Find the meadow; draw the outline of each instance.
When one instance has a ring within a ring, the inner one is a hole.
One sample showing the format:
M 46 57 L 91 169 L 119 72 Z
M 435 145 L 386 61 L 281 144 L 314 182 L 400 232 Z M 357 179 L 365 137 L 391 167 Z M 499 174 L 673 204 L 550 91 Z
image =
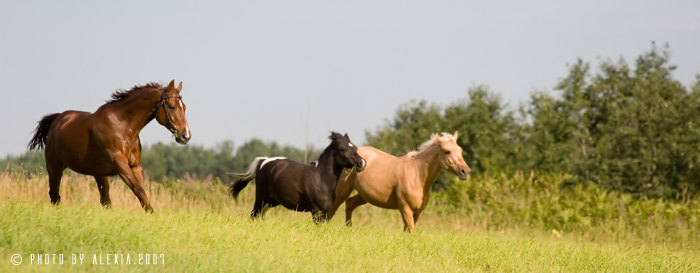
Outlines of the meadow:
M 568 175 L 540 174 L 523 174 L 483 176 L 455 182 L 448 190 L 436 193 L 413 235 L 402 232 L 402 223 L 397 212 L 364 206 L 355 211 L 353 228 L 344 227 L 344 208 L 327 224 L 313 225 L 309 213 L 299 213 L 280 208 L 269 209 L 264 220 L 250 221 L 248 216 L 253 200 L 253 187 L 245 188 L 237 204 L 229 195 L 225 185 L 193 179 L 147 183 L 147 191 L 156 212 L 148 215 L 142 211 L 136 198 L 119 179 L 112 179 L 112 209 L 104 209 L 99 204 L 99 196 L 93 178 L 72 174 L 63 177 L 61 206 L 52 206 L 49 202 L 46 176 L 4 171 L 0 176 L 0 272 L 28 271 L 33 272 L 55 271 L 74 272 L 103 270 L 125 272 L 157 271 L 170 272 L 448 272 L 700 272 L 700 207 L 696 199 L 674 202 L 657 199 L 639 199 L 623 194 L 612 193 L 593 185 L 567 186 Z M 63 264 L 36 264 L 38 254 L 64 254 Z M 160 263 L 139 264 L 139 254 L 152 254 Z M 84 254 L 83 264 L 72 264 L 72 254 Z M 22 255 L 23 263 L 13 266 L 10 258 L 15 254 Z M 126 254 L 130 257 L 130 264 L 124 264 Z

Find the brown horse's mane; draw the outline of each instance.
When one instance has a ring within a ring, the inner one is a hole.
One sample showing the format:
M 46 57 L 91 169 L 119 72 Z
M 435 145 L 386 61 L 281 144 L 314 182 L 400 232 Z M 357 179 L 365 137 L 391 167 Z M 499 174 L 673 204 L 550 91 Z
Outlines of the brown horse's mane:
M 410 158 L 414 157 L 419 153 L 427 149 L 432 146 L 438 142 L 438 139 L 442 141 L 455 140 L 453 135 L 448 133 L 443 132 L 440 136 L 436 137 L 434 133 L 431 137 L 431 138 L 420 145 L 417 150 L 412 151 L 406 154 L 406 156 Z
M 129 97 L 133 94 L 140 90 L 145 89 L 150 89 L 154 88 L 161 89 L 163 88 L 162 85 L 152 82 L 144 85 L 136 86 L 133 87 L 129 90 L 124 90 L 120 89 L 114 92 L 112 95 L 110 100 L 106 101 L 106 104 L 109 104 L 119 102 L 124 100 Z

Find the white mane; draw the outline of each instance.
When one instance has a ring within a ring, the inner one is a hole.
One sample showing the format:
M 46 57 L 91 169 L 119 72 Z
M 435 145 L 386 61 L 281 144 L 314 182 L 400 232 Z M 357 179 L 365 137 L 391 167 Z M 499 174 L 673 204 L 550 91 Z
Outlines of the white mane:
M 407 154 L 407 156 L 411 157 L 415 156 L 418 152 L 422 151 L 437 143 L 439 139 L 439 141 L 447 141 L 452 140 L 456 142 L 456 140 L 453 135 L 448 133 L 443 132 L 439 134 L 441 135 L 437 137 L 436 138 L 436 134 L 432 134 L 430 139 L 426 141 L 419 146 L 417 150 L 412 151 Z

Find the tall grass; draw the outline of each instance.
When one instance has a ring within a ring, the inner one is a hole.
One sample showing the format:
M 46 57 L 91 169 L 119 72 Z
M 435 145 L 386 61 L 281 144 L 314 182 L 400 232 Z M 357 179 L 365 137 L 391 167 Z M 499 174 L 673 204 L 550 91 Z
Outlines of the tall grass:
M 194 180 L 147 183 L 146 190 L 157 213 L 147 214 L 142 211 L 136 198 L 120 179 L 113 179 L 111 193 L 112 209 L 101 209 L 95 183 L 91 178 L 68 173 L 61 187 L 62 202 L 60 206 L 49 205 L 47 177 L 5 172 L 0 174 L 0 273 L 19 270 L 40 271 L 188 271 L 322 272 L 369 271 L 419 272 L 488 271 L 533 272 L 550 271 L 591 271 L 624 272 L 635 271 L 678 272 L 698 271 L 700 264 L 697 228 L 697 203 L 676 204 L 661 200 L 635 200 L 627 196 L 608 193 L 598 188 L 566 186 L 566 175 L 480 177 L 460 182 L 446 192 L 436 193 L 417 227 L 417 234 L 409 235 L 402 232 L 402 223 L 398 212 L 363 206 L 357 210 L 353 228 L 343 227 L 343 208 L 329 224 L 314 225 L 309 214 L 292 212 L 282 208 L 271 208 L 263 221 L 250 221 L 248 216 L 253 200 L 253 185 L 243 191 L 237 205 L 229 196 L 225 185 L 204 183 Z M 61 266 L 11 265 L 8 258 L 14 253 L 24 254 L 26 263 L 30 253 L 83 253 L 89 255 L 112 253 L 164 253 L 167 263 L 160 266 L 107 266 L 103 265 Z M 657 240 L 670 234 L 668 241 Z
M 221 211 L 231 209 L 234 204 L 226 194 L 225 186 L 220 184 L 204 184 L 200 181 L 194 180 L 187 180 L 183 181 L 168 181 L 164 183 L 157 183 L 146 181 L 145 188 L 149 199 L 154 208 L 160 211 Z M 48 202 L 48 176 L 14 172 L 0 173 L 0 200 L 28 201 L 37 202 Z M 92 177 L 69 172 L 63 178 L 60 189 L 61 205 L 98 206 L 100 199 L 96 184 Z M 122 180 L 117 177 L 112 177 L 110 195 L 113 207 L 130 210 L 142 210 L 139 201 Z
M 662 199 L 634 198 L 629 194 L 614 193 L 594 184 L 567 184 L 571 176 L 559 174 L 526 175 L 519 173 L 514 175 L 483 176 L 471 181 L 463 181 L 455 180 L 451 188 L 441 194 L 437 194 L 432 209 L 445 217 L 462 217 L 469 227 L 487 230 L 535 230 L 550 231 L 555 234 L 569 233 L 580 239 L 599 241 L 618 241 L 651 245 L 666 245 L 670 247 L 700 252 L 700 200 L 696 198 L 683 202 L 671 201 Z

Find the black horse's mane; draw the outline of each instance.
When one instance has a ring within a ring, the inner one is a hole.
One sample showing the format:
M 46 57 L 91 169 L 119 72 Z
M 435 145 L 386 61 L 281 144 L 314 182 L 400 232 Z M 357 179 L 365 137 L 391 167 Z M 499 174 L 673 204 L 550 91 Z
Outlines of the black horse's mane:
M 340 139 L 344 136 L 343 135 L 337 132 L 333 131 L 331 131 L 331 136 L 330 134 L 329 138 L 331 141 L 331 142 L 324 150 L 319 157 L 319 161 L 320 160 L 322 155 L 325 155 L 330 153 L 335 147 L 335 145 L 333 145 L 336 140 L 336 139 Z
M 341 140 L 345 138 L 342 134 L 332 131 L 331 130 L 331 134 L 328 138 L 332 141 L 331 142 L 324 150 L 319 156 L 320 157 L 316 160 L 317 162 L 315 166 L 315 167 L 320 168 L 326 160 L 328 160 L 333 157 L 331 157 L 331 152 L 336 149 L 336 143 L 339 141 L 343 141 Z M 330 169 L 328 170 L 334 171 L 332 166 L 326 166 Z
M 130 90 L 124 90 L 120 89 L 116 91 L 111 95 L 111 99 L 105 102 L 108 104 L 119 102 L 124 100 L 137 91 L 143 89 L 149 89 L 154 88 L 161 89 L 163 88 L 160 84 L 152 82 L 144 85 L 136 86 L 132 87 Z

